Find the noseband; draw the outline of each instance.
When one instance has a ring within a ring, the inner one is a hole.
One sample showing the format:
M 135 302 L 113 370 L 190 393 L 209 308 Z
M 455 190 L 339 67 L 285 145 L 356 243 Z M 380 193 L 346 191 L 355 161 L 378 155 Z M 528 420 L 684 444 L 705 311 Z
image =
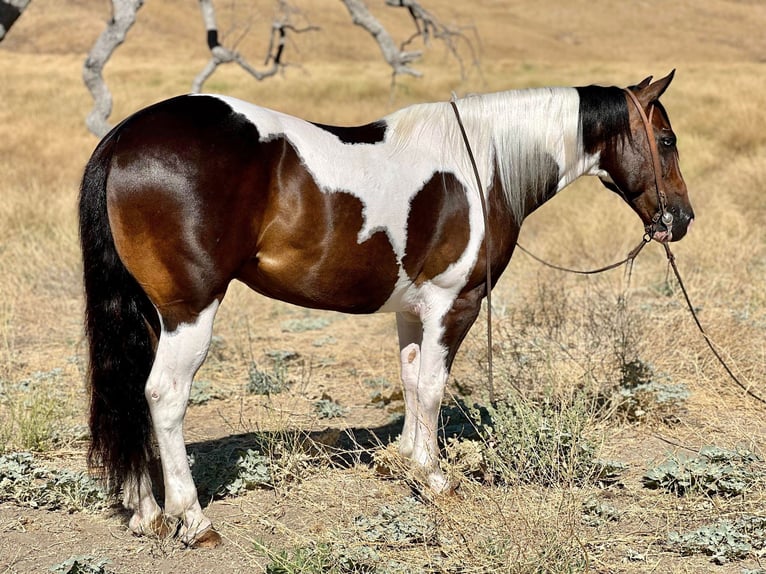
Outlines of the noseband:
M 629 98 L 635 106 L 642 121 L 647 137 L 652 162 L 656 192 L 658 199 L 658 210 L 652 219 L 652 226 L 646 226 L 646 232 L 652 236 L 660 221 L 669 232 L 673 221 L 673 215 L 667 209 L 667 196 L 662 186 L 661 177 L 661 166 L 658 151 L 651 124 L 651 120 L 655 107 L 651 106 L 649 118 L 645 113 L 639 101 L 636 96 L 630 89 L 625 89 Z

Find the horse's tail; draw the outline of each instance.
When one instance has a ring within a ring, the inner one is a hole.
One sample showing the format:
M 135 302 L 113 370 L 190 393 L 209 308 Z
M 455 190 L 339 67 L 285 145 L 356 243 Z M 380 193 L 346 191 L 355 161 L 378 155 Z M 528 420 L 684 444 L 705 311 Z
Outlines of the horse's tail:
M 154 359 L 154 342 L 152 330 L 157 333 L 157 314 L 145 293 L 123 264 L 116 249 L 107 214 L 106 185 L 114 147 L 119 133 L 116 128 L 98 145 L 85 169 L 79 198 L 79 219 L 85 294 L 85 329 L 89 350 L 88 383 L 90 394 L 90 422 L 91 442 L 88 454 L 88 464 L 101 472 L 112 490 L 118 489 L 128 476 L 136 476 L 147 468 L 151 453 L 151 421 L 144 390 Z

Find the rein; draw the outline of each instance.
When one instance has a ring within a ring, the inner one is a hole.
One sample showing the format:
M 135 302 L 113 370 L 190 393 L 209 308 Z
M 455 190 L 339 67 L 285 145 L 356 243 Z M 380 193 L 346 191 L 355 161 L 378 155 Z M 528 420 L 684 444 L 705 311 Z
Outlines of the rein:
M 485 230 L 483 241 L 486 259 L 487 319 L 487 344 L 488 388 L 490 404 L 495 404 L 495 398 L 493 380 L 492 326 L 492 305 L 491 300 L 492 280 L 490 258 L 491 239 L 489 233 L 488 211 L 479 172 L 472 149 L 459 112 L 454 94 L 450 102 L 454 112 L 472 167 L 477 186 L 477 192 L 480 198 Z
M 661 183 L 661 168 L 658 151 L 651 126 L 651 118 L 655 108 L 652 105 L 648 119 L 636 95 L 629 89 L 624 90 L 635 106 L 644 126 L 646 133 L 653 167 L 655 186 L 658 198 L 658 211 L 652 219 L 652 228 L 656 228 L 660 221 L 669 232 L 673 221 L 673 216 L 667 209 L 667 198 Z M 766 400 L 752 391 L 738 379 L 716 349 L 707 333 L 703 327 L 692 304 L 677 267 L 674 256 L 667 241 L 662 242 L 668 262 L 673 271 L 691 314 L 700 333 L 714 356 L 734 383 L 742 389 L 747 395 L 765 405 Z M 647 229 L 644 241 L 651 238 L 651 229 Z

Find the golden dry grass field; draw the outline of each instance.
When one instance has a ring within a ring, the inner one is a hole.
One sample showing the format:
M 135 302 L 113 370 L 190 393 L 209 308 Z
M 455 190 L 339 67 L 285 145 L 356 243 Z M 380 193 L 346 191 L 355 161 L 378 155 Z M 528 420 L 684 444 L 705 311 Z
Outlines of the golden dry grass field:
M 87 445 L 81 274 L 75 207 L 82 169 L 97 141 L 83 126 L 91 101 L 80 77 L 84 56 L 110 14 L 106 0 L 34 0 L 0 48 L 0 457 L 0 573 L 58 572 L 600 572 L 766 572 L 759 558 L 766 545 L 766 407 L 735 386 L 707 351 L 657 244 L 643 250 L 628 282 L 621 270 L 589 278 L 549 271 L 518 251 L 494 293 L 496 387 L 513 407 L 493 413 L 493 428 L 469 442 L 470 424 L 454 432 L 455 404 L 487 406 L 483 314 L 458 355 L 445 402 L 447 469 L 460 482 L 456 495 L 419 501 L 385 445 L 401 411 L 394 316 L 353 317 L 290 308 L 233 285 L 218 315 L 212 354 L 197 376 L 196 400 L 187 414 L 186 436 L 200 484 L 206 468 L 232 474 L 237 459 L 218 459 L 214 453 L 258 450 L 271 473 L 270 488 L 242 488 L 214 498 L 207 509 L 226 542 L 220 549 L 187 551 L 176 541 L 133 537 L 119 508 L 83 501 L 76 482 L 64 503 L 23 495 L 29 468 L 9 472 L 12 453 L 31 452 L 37 469 L 83 471 Z M 340 1 L 296 1 L 321 32 L 296 36 L 286 55 L 292 65 L 281 76 L 259 83 L 232 68 L 218 70 L 206 88 L 327 124 L 365 123 L 410 103 L 463 94 L 543 85 L 630 84 L 677 69 L 676 78 L 663 99 L 679 138 L 681 165 L 698 219 L 688 237 L 672 246 L 693 303 L 718 349 L 753 393 L 766 397 L 766 6 L 761 0 L 647 0 L 427 1 L 427 5 L 447 23 L 464 26 L 478 49 L 480 68 L 468 66 L 462 79 L 457 64 L 438 43 L 431 44 L 419 66 L 424 78 L 401 78 L 391 92 L 389 71 L 370 37 L 352 25 Z M 115 98 L 113 122 L 154 101 L 187 91 L 208 57 L 196 2 L 158 0 L 146 3 L 126 41 L 106 67 L 106 78 Z M 527 220 L 521 244 L 556 263 L 587 269 L 619 259 L 640 239 L 643 226 L 627 206 L 593 179 L 578 182 Z M 248 21 L 253 26 L 238 48 L 254 62 L 262 60 L 273 2 L 219 2 L 219 26 L 233 38 Z M 705 485 L 693 484 L 683 496 L 644 485 L 648 470 L 681 457 L 712 468 Z M 400 40 L 411 32 L 405 16 L 373 0 L 368 3 Z M 268 396 L 246 390 L 263 371 L 290 383 L 286 390 Z M 597 479 L 591 464 L 597 458 L 625 464 L 615 481 Z M 688 534 L 712 525 L 725 535 L 692 548 Z M 709 444 L 725 449 L 724 465 L 698 456 Z M 315 404 L 341 404 L 342 416 L 326 419 Z M 42 495 L 54 488 L 40 476 L 29 486 Z M 382 444 L 375 446 L 363 429 L 377 429 Z M 79 558 L 80 571 L 64 565 L 73 555 Z M 688 543 L 670 540 L 674 531 Z

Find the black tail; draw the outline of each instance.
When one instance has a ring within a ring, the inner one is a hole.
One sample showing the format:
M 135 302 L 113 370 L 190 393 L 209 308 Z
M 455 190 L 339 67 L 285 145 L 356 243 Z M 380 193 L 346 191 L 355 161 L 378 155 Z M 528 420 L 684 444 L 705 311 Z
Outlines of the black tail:
M 118 489 L 127 477 L 147 468 L 151 453 L 151 420 L 144 390 L 154 358 L 154 344 L 148 323 L 157 332 L 157 315 L 145 293 L 124 266 L 117 253 L 107 215 L 106 185 L 117 129 L 100 143 L 86 167 L 81 187 L 79 204 L 80 236 L 83 261 L 85 296 L 85 326 L 89 349 L 90 428 L 91 443 L 88 455 L 89 465 L 102 471 L 112 489 Z

